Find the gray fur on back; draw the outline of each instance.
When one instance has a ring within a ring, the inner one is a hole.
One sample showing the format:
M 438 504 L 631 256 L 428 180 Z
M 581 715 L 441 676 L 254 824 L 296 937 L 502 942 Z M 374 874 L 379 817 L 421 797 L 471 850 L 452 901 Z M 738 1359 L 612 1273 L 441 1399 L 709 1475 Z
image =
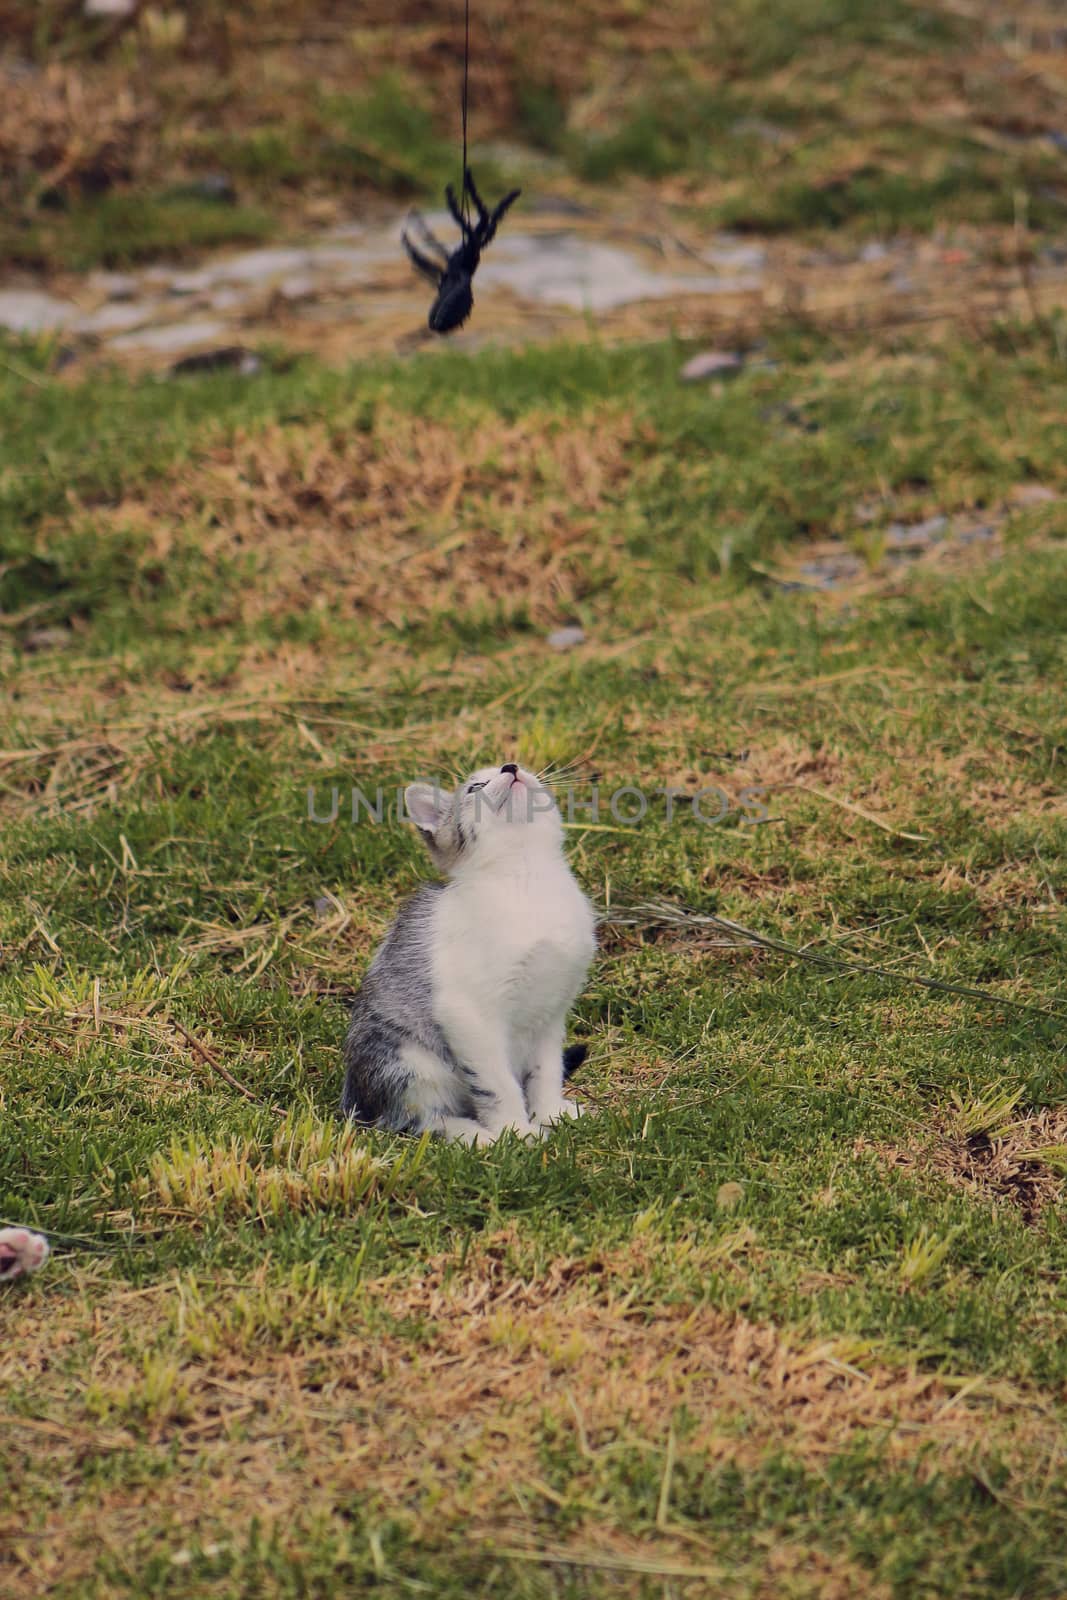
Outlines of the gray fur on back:
M 431 982 L 431 921 L 436 898 L 447 887 L 439 882 L 424 885 L 403 907 L 371 964 L 354 1001 L 344 1047 L 346 1070 L 341 1106 L 343 1115 L 403 1133 L 416 1125 L 404 1098 L 414 1074 L 403 1063 L 404 1045 L 416 1044 L 446 1062 L 453 1061 L 447 1043 L 433 1016 Z

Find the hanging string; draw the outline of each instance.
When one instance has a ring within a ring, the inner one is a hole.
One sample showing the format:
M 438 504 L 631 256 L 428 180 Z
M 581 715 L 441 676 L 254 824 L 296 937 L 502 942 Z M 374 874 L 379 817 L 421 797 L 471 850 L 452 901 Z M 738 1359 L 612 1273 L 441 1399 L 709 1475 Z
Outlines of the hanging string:
M 470 219 L 470 206 L 467 181 L 468 151 L 468 136 L 467 132 L 468 120 L 470 39 L 470 0 L 465 0 L 465 33 L 464 66 L 462 90 L 462 140 L 461 209 L 466 220 Z

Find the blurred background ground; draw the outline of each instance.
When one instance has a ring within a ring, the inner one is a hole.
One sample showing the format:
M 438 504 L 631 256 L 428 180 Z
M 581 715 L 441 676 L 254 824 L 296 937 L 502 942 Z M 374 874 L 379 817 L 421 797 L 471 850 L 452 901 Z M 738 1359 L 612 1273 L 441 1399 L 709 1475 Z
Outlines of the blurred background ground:
M 478 280 L 501 337 L 579 336 L 591 316 L 613 336 L 702 335 L 725 322 L 750 334 L 771 320 L 804 314 L 835 323 L 1036 314 L 1067 299 L 1067 14 L 1053 5 L 843 0 L 734 0 L 712 7 L 691 0 L 584 0 L 578 4 L 477 0 L 472 13 L 471 134 L 478 175 L 489 193 L 519 182 L 525 192 Z M 463 21 L 460 4 L 140 5 L 93 16 L 83 0 L 33 4 L 1 4 L 0 201 L 0 322 L 16 333 L 62 332 L 73 350 L 152 364 L 235 339 L 268 337 L 334 357 L 407 348 L 419 338 L 427 298 L 396 245 L 400 217 L 411 203 L 440 205 L 444 182 L 457 178 Z M 198 280 L 189 258 L 212 258 Z

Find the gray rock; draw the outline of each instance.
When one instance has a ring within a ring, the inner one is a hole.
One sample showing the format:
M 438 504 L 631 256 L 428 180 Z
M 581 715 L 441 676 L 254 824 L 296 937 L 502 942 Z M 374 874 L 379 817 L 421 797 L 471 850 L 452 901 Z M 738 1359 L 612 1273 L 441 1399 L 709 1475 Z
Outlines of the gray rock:
M 61 300 L 43 291 L 14 289 L 16 290 L 0 290 L 0 326 L 16 333 L 29 334 L 43 333 L 71 326 L 80 316 L 80 308 L 70 302 Z
M 105 337 L 149 322 L 157 308 L 156 303 L 117 302 L 108 304 L 81 318 L 73 325 L 73 331 L 82 335 Z
M 712 350 L 700 353 L 689 360 L 680 371 L 681 381 L 694 382 L 733 376 L 742 369 L 744 362 L 743 357 L 736 352 Z
M 246 304 L 246 297 L 240 290 L 234 287 L 221 287 L 212 291 L 208 296 L 208 302 L 213 310 L 222 312 L 234 310 Z
M 311 298 L 315 295 L 319 287 L 318 279 L 307 273 L 290 276 L 284 279 L 277 286 L 277 293 L 284 301 L 295 302 Z
M 177 192 L 195 199 L 200 199 L 219 204 L 234 205 L 237 201 L 237 193 L 232 180 L 226 173 L 209 173 L 182 186 Z
M 128 274 L 99 270 L 88 273 L 87 284 L 92 291 L 104 294 L 110 301 L 120 301 L 132 299 L 139 291 L 140 283 L 137 277 Z
M 891 523 L 886 530 L 886 541 L 888 545 L 899 550 L 920 550 L 925 549 L 945 536 L 949 527 L 948 518 L 943 515 L 936 515 L 916 524 Z
M 772 146 L 778 146 L 789 139 L 788 131 L 782 127 L 759 117 L 743 117 L 732 123 L 731 132 L 738 137 L 750 137 Z
M 859 260 L 864 263 L 876 263 L 885 260 L 890 254 L 888 247 L 880 241 L 870 241 L 860 250 Z
M 766 249 L 762 246 L 744 241 L 728 233 L 717 234 L 712 245 L 701 254 L 703 260 L 719 268 L 734 271 L 761 271 L 766 262 Z
M 281 248 L 267 248 L 243 253 L 228 260 L 217 263 L 215 273 L 215 281 L 254 283 L 262 283 L 285 274 L 300 271 L 308 265 L 309 251 Z
M 554 631 L 547 636 L 547 644 L 555 650 L 562 651 L 578 646 L 585 642 L 586 638 L 585 631 L 578 625 L 569 625 Z
M 240 345 L 230 345 L 193 353 L 178 360 L 171 368 L 171 374 L 176 376 L 222 370 L 234 370 L 244 376 L 256 375 L 263 367 L 257 354 Z
M 208 292 L 218 280 L 219 275 L 214 268 L 207 267 L 201 269 L 174 273 L 169 279 L 166 285 L 169 293 L 176 296 L 190 296 Z
M 997 530 L 993 524 L 983 523 L 956 530 L 955 537 L 959 544 L 966 546 L 977 543 L 987 542 L 995 538 Z
M 333 283 L 362 281 L 373 275 L 381 265 L 396 261 L 400 248 L 399 237 L 390 232 L 367 241 L 362 229 L 358 234 L 365 239 L 365 243 L 348 245 L 333 243 L 312 248 L 307 254 L 307 268 L 327 274 Z M 342 236 L 339 230 L 332 236 L 336 239 Z
M 169 265 L 162 263 L 158 263 L 145 269 L 142 274 L 142 282 L 156 286 L 168 287 L 173 279 L 181 274 L 182 269 L 176 264 Z
M 556 215 L 580 218 L 591 218 L 597 214 L 592 208 L 569 197 L 550 194 L 535 195 L 522 203 L 524 208 L 530 215 Z
M 155 353 L 176 354 L 217 339 L 225 333 L 225 325 L 218 321 L 205 319 L 197 321 L 179 322 L 130 332 L 122 335 L 112 341 L 110 348 L 120 350 L 142 350 Z
M 817 586 L 826 589 L 831 589 L 840 584 L 853 581 L 861 576 L 866 568 L 864 563 L 854 552 L 844 549 L 839 552 L 828 553 L 801 563 L 799 572 Z
M 478 272 L 481 284 L 508 288 L 524 299 L 596 314 L 609 311 L 644 300 L 739 293 L 761 288 L 761 279 L 750 277 L 725 278 L 706 274 L 678 274 L 649 269 L 629 251 L 567 233 L 499 236 Z
M 20 641 L 22 649 L 30 654 L 52 649 L 65 648 L 72 642 L 72 636 L 69 630 L 63 627 L 54 626 L 36 629 L 24 635 Z

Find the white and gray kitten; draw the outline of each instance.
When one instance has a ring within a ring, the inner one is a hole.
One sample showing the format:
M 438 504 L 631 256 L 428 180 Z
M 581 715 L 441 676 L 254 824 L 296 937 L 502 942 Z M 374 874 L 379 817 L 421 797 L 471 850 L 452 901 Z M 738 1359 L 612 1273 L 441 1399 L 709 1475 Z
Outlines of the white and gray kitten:
M 405 904 L 372 962 L 354 1003 L 345 1045 L 344 1115 L 397 1131 L 434 1133 L 472 1143 L 490 1143 L 508 1128 L 524 1135 L 543 1133 L 554 1122 L 579 1110 L 563 1093 L 564 1080 L 584 1056 L 584 1047 L 563 1048 L 566 1016 L 584 982 L 595 949 L 594 914 L 564 858 L 562 822 L 554 798 L 534 774 L 509 763 L 476 771 L 454 795 L 419 783 L 405 790 L 405 807 L 449 882 L 425 885 Z

